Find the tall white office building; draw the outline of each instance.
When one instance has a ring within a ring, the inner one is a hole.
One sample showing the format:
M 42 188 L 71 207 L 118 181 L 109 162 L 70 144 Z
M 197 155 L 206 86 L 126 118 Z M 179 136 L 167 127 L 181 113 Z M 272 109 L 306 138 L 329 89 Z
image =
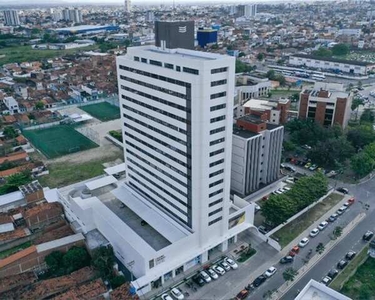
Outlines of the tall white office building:
M 125 11 L 126 13 L 130 13 L 131 11 L 131 0 L 125 0 L 124 3 L 125 7 Z
M 139 295 L 147 299 L 153 296 L 148 293 L 161 286 L 166 287 L 190 275 L 197 268 L 208 264 L 210 260 L 217 259 L 230 249 L 234 249 L 238 234 L 247 229 L 253 229 L 254 205 L 235 196 L 230 200 L 230 190 L 235 62 L 233 57 L 178 48 L 163 50 L 154 46 L 129 47 L 126 56 L 117 56 L 117 70 L 123 130 L 125 163 L 120 168 L 125 177 L 118 180 L 112 176 L 106 176 L 58 190 L 57 197 L 64 207 L 66 216 L 77 232 L 83 232 L 89 240 L 93 230 L 98 237 L 98 231 L 113 248 L 121 269 L 126 268 L 136 277 L 131 283 Z
M 6 10 L 3 12 L 5 24 L 7 26 L 18 26 L 20 25 L 19 14 L 18 16 L 18 11 L 14 10 Z

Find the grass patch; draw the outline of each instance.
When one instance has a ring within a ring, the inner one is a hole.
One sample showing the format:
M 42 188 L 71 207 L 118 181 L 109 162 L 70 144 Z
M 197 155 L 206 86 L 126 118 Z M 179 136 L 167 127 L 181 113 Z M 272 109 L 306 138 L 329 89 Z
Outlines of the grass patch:
M 316 205 L 308 211 L 303 214 L 282 228 L 272 235 L 272 238 L 278 240 L 281 247 L 283 248 L 286 246 L 300 234 L 315 222 L 335 205 L 342 200 L 344 196 L 336 193 L 332 193 L 321 202 Z
M 49 173 L 48 175 L 43 176 L 38 179 L 41 184 L 46 187 L 47 186 L 51 188 L 59 187 L 68 185 L 94 177 L 101 175 L 104 173 L 103 163 L 111 161 L 119 158 L 116 156 L 103 159 L 93 160 L 79 164 L 75 163 L 70 164 L 65 162 L 63 163 L 56 163 L 48 165 Z
M 0 259 L 3 259 L 9 256 L 18 252 L 31 246 L 33 244 L 30 242 L 31 241 L 27 242 L 12 248 L 4 251 L 0 252 Z
M 252 256 L 256 254 L 257 251 L 253 248 L 250 248 L 249 250 L 241 254 L 237 260 L 238 262 L 242 263 L 246 261 L 252 257 Z
M 13 46 L 0 49 L 0 65 L 10 63 L 18 63 L 32 61 L 39 61 L 45 59 L 53 58 L 57 57 L 71 54 L 75 54 L 82 51 L 88 51 L 98 49 L 97 45 L 90 46 L 81 48 L 64 50 L 38 50 L 32 49 L 30 45 L 25 46 Z M 6 55 L 3 58 L 2 55 Z
M 287 98 L 291 96 L 296 93 L 300 93 L 302 91 L 298 89 L 289 89 L 291 90 L 285 89 L 273 89 L 275 90 L 270 90 L 270 92 L 272 96 L 271 98 L 280 97 Z
M 120 118 L 120 109 L 116 106 L 109 104 L 111 103 L 105 102 L 100 102 L 102 103 L 92 104 L 78 107 L 84 111 L 103 122 L 112 120 Z
M 368 257 L 364 263 L 360 266 L 358 268 L 354 275 L 345 283 L 343 289 L 342 287 L 341 293 L 343 293 L 349 297 L 353 299 L 362 299 L 371 300 L 375 299 L 375 258 Z
M 27 130 L 23 131 L 24 136 L 37 148 L 48 158 L 56 158 L 65 155 L 98 147 L 98 145 L 85 136 L 78 132 L 73 127 L 64 125 L 60 125 L 44 129 L 34 130 Z
M 358 253 L 355 257 L 346 267 L 342 272 L 340 272 L 338 276 L 331 282 L 329 286 L 333 289 L 340 291 L 342 285 L 349 277 L 352 273 L 364 259 L 368 256 L 367 252 L 368 250 L 368 246 L 366 246 L 362 251 Z

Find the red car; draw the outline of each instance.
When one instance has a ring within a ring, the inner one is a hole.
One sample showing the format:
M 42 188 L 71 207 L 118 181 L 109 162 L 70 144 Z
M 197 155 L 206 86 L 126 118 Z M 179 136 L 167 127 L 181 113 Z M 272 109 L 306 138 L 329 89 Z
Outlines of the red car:
M 289 255 L 293 257 L 297 254 L 298 254 L 300 249 L 299 246 L 295 246 L 290 250 Z
M 349 204 L 350 205 L 354 203 L 355 202 L 355 198 L 353 197 L 347 200 L 349 201 L 347 201 Z
M 235 299 L 237 300 L 241 300 L 246 299 L 246 298 L 249 294 L 249 291 L 245 289 L 243 290 L 239 293 L 237 295 Z

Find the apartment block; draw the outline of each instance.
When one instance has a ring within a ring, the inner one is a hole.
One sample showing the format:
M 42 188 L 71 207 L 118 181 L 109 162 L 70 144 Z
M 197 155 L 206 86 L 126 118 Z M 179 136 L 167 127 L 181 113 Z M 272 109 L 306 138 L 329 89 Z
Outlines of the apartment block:
M 284 133 L 284 127 L 270 124 L 265 121 L 250 115 L 247 115 L 238 119 L 233 129 L 232 154 L 231 181 L 231 187 L 232 191 L 241 195 L 247 195 L 272 182 L 278 179 Z
M 317 82 L 312 89 L 306 89 L 301 92 L 298 114 L 300 119 L 310 119 L 315 121 L 324 126 L 330 126 L 337 124 L 344 128 L 347 126 L 350 116 L 351 107 L 353 96 L 350 92 L 346 92 L 343 84 L 327 83 Z

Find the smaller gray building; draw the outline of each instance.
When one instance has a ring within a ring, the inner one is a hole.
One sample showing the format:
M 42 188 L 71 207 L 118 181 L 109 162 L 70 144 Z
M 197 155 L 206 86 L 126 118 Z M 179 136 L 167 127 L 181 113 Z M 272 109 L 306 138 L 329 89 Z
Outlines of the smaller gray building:
M 194 21 L 155 21 L 155 43 L 156 47 L 160 47 L 164 49 L 173 49 L 180 48 L 194 50 Z
M 282 146 L 284 134 L 284 126 L 273 125 L 248 115 L 238 119 L 237 123 L 234 127 L 232 143 L 231 185 L 231 190 L 241 195 L 247 195 L 272 182 L 277 180 L 279 172 L 281 159 Z

